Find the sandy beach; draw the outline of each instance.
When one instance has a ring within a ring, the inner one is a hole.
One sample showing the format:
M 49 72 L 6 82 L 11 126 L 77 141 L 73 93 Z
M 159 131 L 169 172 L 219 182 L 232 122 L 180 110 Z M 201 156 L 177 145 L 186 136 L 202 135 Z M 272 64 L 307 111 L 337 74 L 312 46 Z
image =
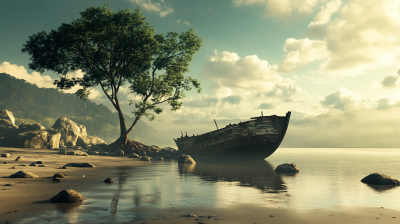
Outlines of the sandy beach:
M 119 166 L 142 166 L 151 165 L 151 162 L 139 161 L 135 159 L 123 157 L 93 156 L 95 155 L 84 156 L 62 155 L 53 150 L 46 150 L 11 148 L 0 148 L 0 154 L 10 153 L 11 157 L 0 157 L 0 223 L 16 223 L 25 218 L 34 217 L 37 213 L 46 209 L 54 209 L 54 204 L 47 201 L 63 189 L 72 189 L 78 192 L 87 191 L 93 187 L 102 184 L 106 178 L 117 178 Z M 189 207 L 151 208 L 131 208 L 136 212 L 156 214 L 147 219 L 135 223 L 158 223 L 267 223 L 368 223 L 400 223 L 400 211 L 388 209 L 383 207 L 363 207 L 349 208 L 343 207 L 336 210 L 317 209 L 304 211 L 286 209 L 261 207 L 254 204 L 237 204 L 222 208 L 206 207 Z M 37 178 L 7 178 L 12 174 L 21 170 L 28 171 L 40 176 Z M 64 169 L 58 168 L 68 163 L 93 163 L 96 168 L 88 168 L 68 167 Z M 59 182 L 52 182 L 52 176 L 56 173 L 62 173 L 68 176 Z M 46 167 L 29 166 L 32 162 L 43 161 Z M 14 161 L 19 156 L 23 157 L 24 161 Z M 82 195 L 86 198 L 90 198 L 90 195 Z M 196 215 L 190 218 L 190 214 Z

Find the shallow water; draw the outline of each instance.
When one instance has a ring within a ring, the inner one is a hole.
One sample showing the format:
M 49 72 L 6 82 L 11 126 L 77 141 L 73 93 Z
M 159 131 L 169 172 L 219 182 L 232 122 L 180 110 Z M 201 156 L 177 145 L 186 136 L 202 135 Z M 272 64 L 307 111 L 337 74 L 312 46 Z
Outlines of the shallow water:
M 400 179 L 400 149 L 308 149 L 294 148 L 292 149 L 279 149 L 265 161 L 249 162 L 199 162 L 195 165 L 179 164 L 175 161 L 151 162 L 151 165 L 143 167 L 119 167 L 119 177 L 113 177 L 114 184 L 100 184 L 94 191 L 80 192 L 83 196 L 90 195 L 83 204 L 69 206 L 55 205 L 53 210 L 43 212 L 34 217 L 20 221 L 19 223 L 78 223 L 88 221 L 96 223 L 139 221 L 156 214 L 138 212 L 140 208 L 161 208 L 202 206 L 207 207 L 224 207 L 234 204 L 253 203 L 263 207 L 277 207 L 305 211 L 313 209 L 337 209 L 342 206 L 357 206 L 382 207 L 400 210 L 400 187 L 386 188 L 378 188 L 369 186 L 359 181 L 370 173 L 381 172 L 396 178 Z M 289 176 L 281 176 L 275 174 L 274 170 L 277 165 L 287 162 L 293 162 L 297 164 L 300 170 L 300 174 Z

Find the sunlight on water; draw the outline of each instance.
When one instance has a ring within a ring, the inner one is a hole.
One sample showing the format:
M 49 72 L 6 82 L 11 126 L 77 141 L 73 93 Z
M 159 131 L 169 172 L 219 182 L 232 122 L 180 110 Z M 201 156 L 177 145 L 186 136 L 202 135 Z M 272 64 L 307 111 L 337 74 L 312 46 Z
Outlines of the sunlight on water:
M 135 209 L 142 208 L 163 208 L 196 206 L 213 207 L 225 207 L 233 204 L 248 203 L 254 203 L 264 207 L 275 207 L 295 209 L 300 211 L 320 208 L 335 209 L 341 206 L 370 206 L 400 209 L 400 187 L 386 188 L 374 188 L 359 181 L 370 173 L 381 172 L 396 178 L 400 178 L 400 149 L 305 149 L 295 148 L 293 149 L 280 149 L 265 161 L 249 162 L 199 162 L 195 165 L 179 164 L 175 161 L 154 162 L 150 165 L 145 167 L 119 167 L 119 177 L 114 178 L 114 184 L 102 184 L 90 191 L 80 193 L 84 195 L 90 195 L 84 203 L 73 208 L 55 207 L 54 211 L 47 211 L 33 218 L 23 220 L 19 223 L 75 223 L 87 220 L 91 222 L 113 222 L 140 221 L 155 214 L 141 213 Z M 286 176 L 275 175 L 274 169 L 278 165 L 287 162 L 295 162 L 301 171 L 298 175 Z

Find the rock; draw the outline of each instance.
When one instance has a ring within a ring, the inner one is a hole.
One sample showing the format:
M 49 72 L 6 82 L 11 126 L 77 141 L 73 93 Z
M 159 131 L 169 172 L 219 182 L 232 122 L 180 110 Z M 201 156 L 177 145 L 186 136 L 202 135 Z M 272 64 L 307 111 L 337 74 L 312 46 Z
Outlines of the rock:
M 282 173 L 299 173 L 299 169 L 295 163 L 286 163 L 279 165 L 275 170 L 275 172 Z
M 37 178 L 38 176 L 30 172 L 22 171 L 18 171 L 18 172 L 13 174 L 8 177 L 10 178 Z
M 62 179 L 58 177 L 54 177 L 53 176 L 52 181 L 60 182 L 61 180 Z
M 41 161 L 37 161 L 36 164 L 45 164 Z
M 54 131 L 48 130 L 34 130 L 34 131 L 27 129 L 23 129 L 12 135 L 9 135 L 3 138 L 0 143 L 0 147 L 4 147 L 27 148 L 31 148 L 42 149 L 46 148 L 50 149 L 59 148 L 59 140 L 61 136 L 60 134 Z
M 70 190 L 63 190 L 60 192 L 55 196 L 50 199 L 50 202 L 55 203 L 70 203 L 79 202 L 83 202 L 85 199 L 82 195 L 77 192 L 73 190 L 69 189 Z
M 144 151 L 142 151 L 138 154 L 141 156 L 142 156 L 142 157 L 147 155 L 148 154 Z
M 60 150 L 61 154 L 70 155 L 84 156 L 88 156 L 89 155 L 85 152 L 77 150 L 73 151 L 64 151 L 64 152 L 63 154 Z
M 6 154 L 1 154 L 1 157 L 8 157 L 12 156 L 8 153 L 4 153 Z
M 102 144 L 106 144 L 106 142 L 102 139 L 98 137 L 92 136 L 86 135 L 88 136 L 79 136 L 77 140 L 76 145 L 83 146 L 97 145 Z
M 124 151 L 120 150 L 117 151 L 112 153 L 111 156 L 123 156 L 124 155 Z
M 151 161 L 151 157 L 145 156 L 143 156 L 139 159 L 142 161 Z
M 15 119 L 11 111 L 9 111 L 5 109 L 1 110 L 0 111 L 0 137 L 9 135 L 14 133 L 18 128 L 15 124 Z
M 113 179 L 109 178 L 108 178 L 103 181 L 106 183 L 113 183 Z
M 178 163 L 196 163 L 194 159 L 189 155 L 182 154 L 179 158 L 178 161 Z
M 57 178 L 55 177 L 60 178 L 65 178 L 65 175 L 61 173 L 57 173 L 53 175 L 53 178 Z
M 7 164 L 7 162 L 3 162 L 3 164 Z
M 384 174 L 380 173 L 372 173 L 362 179 L 361 182 L 368 184 L 381 185 L 392 185 L 399 186 L 400 184 L 399 180 L 396 179 Z
M 134 153 L 133 153 L 129 155 L 129 158 L 140 158 L 140 156 L 138 154 Z
M 37 164 L 36 163 L 32 163 L 28 166 L 37 166 Z
M 22 123 L 18 128 L 18 133 L 36 131 L 42 131 L 47 129 L 43 126 L 39 124 Z
M 37 166 L 39 167 L 46 167 L 48 165 L 41 164 L 39 165 Z
M 17 161 L 23 161 L 24 159 L 20 156 L 19 156 L 14 160 Z
M 80 125 L 65 117 L 62 117 L 58 119 L 57 120 L 52 127 L 56 131 L 61 134 L 60 140 L 64 141 L 65 146 L 75 146 L 77 141 L 80 136 L 87 136 L 86 128 L 82 125 Z
M 63 166 L 65 167 L 69 166 L 74 167 L 95 167 L 93 164 L 89 163 L 69 163 Z

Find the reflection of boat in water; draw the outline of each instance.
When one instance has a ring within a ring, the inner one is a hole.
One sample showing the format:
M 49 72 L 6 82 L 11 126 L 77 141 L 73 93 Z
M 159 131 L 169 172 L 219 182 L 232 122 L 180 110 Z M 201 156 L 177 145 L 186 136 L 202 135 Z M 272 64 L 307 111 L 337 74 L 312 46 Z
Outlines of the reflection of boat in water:
M 226 158 L 240 158 L 241 160 L 246 159 L 263 159 L 274 153 L 281 143 L 286 133 L 290 118 L 291 113 L 290 111 L 284 116 L 275 116 L 277 115 L 267 116 L 253 117 L 251 121 L 241 122 L 238 124 L 228 124 L 225 128 L 219 129 L 197 136 L 183 136 L 174 140 L 179 149 L 180 152 L 192 155 L 216 156 Z
M 215 181 L 238 182 L 239 186 L 255 187 L 261 190 L 265 193 L 272 193 L 285 192 L 286 186 L 280 176 L 275 174 L 274 170 L 268 162 L 264 160 L 258 161 L 210 161 L 200 161 L 193 165 L 189 166 L 178 166 L 179 172 L 181 174 L 190 174 L 197 175 L 206 181 Z

